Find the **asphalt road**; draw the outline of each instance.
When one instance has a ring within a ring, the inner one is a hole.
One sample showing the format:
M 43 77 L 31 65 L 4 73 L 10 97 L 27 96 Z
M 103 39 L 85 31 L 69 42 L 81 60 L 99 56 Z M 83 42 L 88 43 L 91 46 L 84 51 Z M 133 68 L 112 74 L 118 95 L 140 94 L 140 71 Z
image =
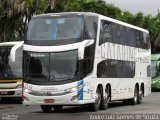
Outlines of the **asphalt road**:
M 101 110 L 97 112 L 92 112 L 86 107 L 88 106 L 79 107 L 75 106 L 69 107 L 64 107 L 63 111 L 61 112 L 56 112 L 52 111 L 49 113 L 43 113 L 41 110 L 40 106 L 24 106 L 19 103 L 16 102 L 18 101 L 12 100 L 12 103 L 8 104 L 5 104 L 1 103 L 0 106 L 0 120 L 2 119 L 3 120 L 88 120 L 95 119 L 99 120 L 103 119 L 107 120 L 112 119 L 117 119 L 121 120 L 128 119 L 142 119 L 155 120 L 155 119 L 159 120 L 160 118 L 160 92 L 152 92 L 152 94 L 143 98 L 143 103 L 139 105 L 134 106 L 130 105 L 127 105 L 121 102 L 118 102 L 110 103 L 109 108 L 106 110 Z

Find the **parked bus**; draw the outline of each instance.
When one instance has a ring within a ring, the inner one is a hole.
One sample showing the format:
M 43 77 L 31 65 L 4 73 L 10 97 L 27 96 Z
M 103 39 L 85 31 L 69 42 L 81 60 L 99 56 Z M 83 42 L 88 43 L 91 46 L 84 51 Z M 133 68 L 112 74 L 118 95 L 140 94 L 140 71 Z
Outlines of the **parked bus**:
M 151 57 L 151 66 L 152 70 L 151 68 L 152 74 L 152 82 L 151 86 L 153 90 L 156 89 L 160 89 L 160 54 L 152 54 Z
M 120 100 L 127 101 L 135 105 L 142 102 L 142 97 L 151 94 L 151 79 L 150 70 L 151 62 L 150 57 L 151 51 L 148 31 L 144 29 L 107 17 L 94 13 L 68 12 L 66 13 L 54 13 L 37 15 L 33 17 L 29 24 L 25 42 L 23 48 L 23 75 L 24 79 L 23 88 L 23 105 L 41 105 L 41 109 L 44 111 L 51 111 L 52 107 L 56 111 L 62 110 L 63 106 L 72 105 L 87 105 L 94 111 L 101 109 L 106 110 L 110 101 Z
M 23 42 L 2 42 L 4 43 L 0 43 L 0 97 L 2 102 L 9 102 L 12 97 L 21 97 L 22 89 L 22 58 L 23 48 L 22 46 Z

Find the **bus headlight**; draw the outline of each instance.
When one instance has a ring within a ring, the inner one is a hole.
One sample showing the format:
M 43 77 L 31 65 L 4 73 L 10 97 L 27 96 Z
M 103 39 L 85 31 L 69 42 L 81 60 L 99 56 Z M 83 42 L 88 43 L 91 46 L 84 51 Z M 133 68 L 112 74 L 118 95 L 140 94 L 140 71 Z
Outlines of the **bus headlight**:
M 30 89 L 25 88 L 24 91 L 25 93 L 29 93 L 28 94 L 32 92 Z
M 23 88 L 23 92 L 30 94 L 32 91 L 32 85 L 26 84 L 24 86 L 24 83 L 22 84 Z
M 65 91 L 70 93 L 75 92 L 83 88 L 84 86 L 84 84 L 82 84 L 82 85 L 70 88 L 65 90 Z
M 67 93 L 71 93 L 77 91 L 79 89 L 76 87 L 72 87 L 74 88 L 70 88 L 65 90 Z
M 74 87 L 69 90 L 72 92 L 74 92 L 78 90 L 79 88 L 78 87 Z

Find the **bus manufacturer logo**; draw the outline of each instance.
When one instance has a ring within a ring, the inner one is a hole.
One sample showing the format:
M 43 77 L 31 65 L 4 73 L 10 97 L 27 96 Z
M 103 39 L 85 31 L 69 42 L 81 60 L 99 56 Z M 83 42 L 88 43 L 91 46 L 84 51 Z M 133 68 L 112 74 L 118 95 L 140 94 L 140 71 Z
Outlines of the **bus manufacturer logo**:
M 45 54 L 41 53 L 33 53 L 32 52 L 31 57 L 45 57 Z
M 49 87 L 41 89 L 41 91 L 45 91 L 49 92 L 53 91 L 57 91 L 58 89 L 54 87 Z

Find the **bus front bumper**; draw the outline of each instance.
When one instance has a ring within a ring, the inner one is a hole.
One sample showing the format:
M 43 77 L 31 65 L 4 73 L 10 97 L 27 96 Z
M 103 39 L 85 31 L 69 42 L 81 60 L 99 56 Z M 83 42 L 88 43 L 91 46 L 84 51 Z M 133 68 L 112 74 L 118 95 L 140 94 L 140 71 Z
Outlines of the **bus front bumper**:
M 21 97 L 22 95 L 22 88 L 18 88 L 14 89 L 0 89 L 0 97 Z
M 23 105 L 81 105 L 85 104 L 92 103 L 96 100 L 92 99 L 79 99 L 79 95 L 75 94 L 77 93 L 72 93 L 64 95 L 58 96 L 36 96 L 29 94 L 24 93 L 24 98 Z M 49 102 L 46 102 L 47 101 Z

